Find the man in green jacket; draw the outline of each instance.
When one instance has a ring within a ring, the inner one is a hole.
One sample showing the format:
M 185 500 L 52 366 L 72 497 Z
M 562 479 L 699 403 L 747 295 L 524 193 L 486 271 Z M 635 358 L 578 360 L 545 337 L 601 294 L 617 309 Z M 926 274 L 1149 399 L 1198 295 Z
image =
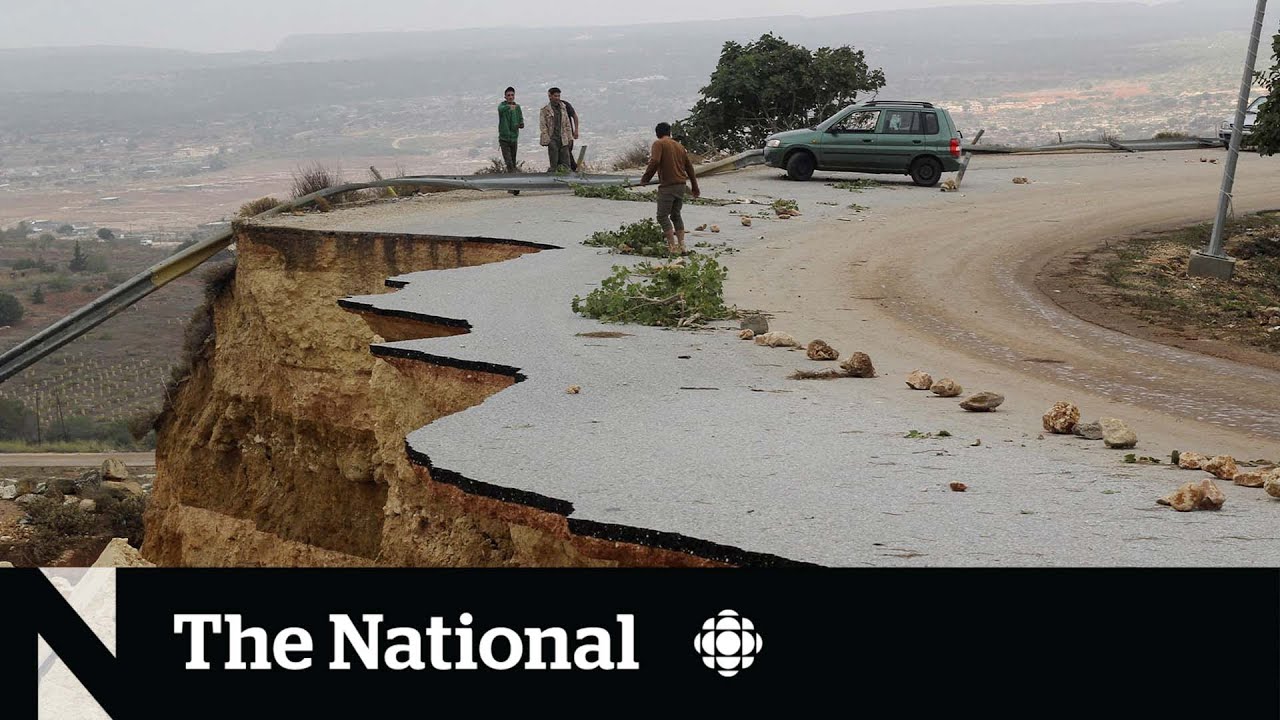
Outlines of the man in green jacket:
M 504 102 L 499 105 L 498 110 L 499 121 L 498 125 L 499 133 L 499 143 L 507 172 L 516 172 L 517 166 L 516 158 L 518 146 L 519 132 L 524 126 L 523 116 L 521 107 L 515 101 L 515 91 L 513 87 L 507 87 L 504 94 Z

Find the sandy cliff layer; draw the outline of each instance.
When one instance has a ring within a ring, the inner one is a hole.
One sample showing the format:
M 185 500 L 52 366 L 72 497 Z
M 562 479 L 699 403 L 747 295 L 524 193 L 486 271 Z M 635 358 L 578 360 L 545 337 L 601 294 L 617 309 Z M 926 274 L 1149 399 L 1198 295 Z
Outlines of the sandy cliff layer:
M 411 457 L 404 442 L 406 434 L 441 417 L 467 409 L 523 379 L 516 368 L 450 363 L 447 359 L 371 350 L 371 342 L 467 333 L 466 319 L 410 317 L 338 304 L 346 296 L 381 292 L 388 277 L 412 271 L 437 270 L 499 262 L 549 247 L 494 239 L 315 231 L 249 225 L 237 229 L 238 264 L 233 282 L 210 304 L 213 331 L 160 421 L 155 491 L 148 514 L 144 557 L 161 565 L 228 566 L 328 566 L 353 565 L 462 566 L 714 565 L 690 554 L 573 535 L 567 527 L 568 502 L 510 492 L 430 468 L 428 457 Z

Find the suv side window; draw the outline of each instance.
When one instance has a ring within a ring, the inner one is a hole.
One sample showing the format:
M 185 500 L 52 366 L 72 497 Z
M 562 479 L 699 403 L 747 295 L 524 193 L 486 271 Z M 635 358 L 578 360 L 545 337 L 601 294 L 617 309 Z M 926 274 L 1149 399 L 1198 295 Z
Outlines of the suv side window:
M 831 131 L 838 132 L 861 133 L 875 133 L 881 111 L 861 111 L 855 112 L 830 128 Z
M 930 136 L 939 134 L 939 128 L 938 119 L 936 113 L 928 112 L 920 113 L 922 121 L 923 129 L 922 134 Z
M 921 134 L 920 125 L 920 114 L 916 111 L 896 110 L 887 112 L 885 126 L 883 132 L 887 134 L 911 134 L 916 135 Z

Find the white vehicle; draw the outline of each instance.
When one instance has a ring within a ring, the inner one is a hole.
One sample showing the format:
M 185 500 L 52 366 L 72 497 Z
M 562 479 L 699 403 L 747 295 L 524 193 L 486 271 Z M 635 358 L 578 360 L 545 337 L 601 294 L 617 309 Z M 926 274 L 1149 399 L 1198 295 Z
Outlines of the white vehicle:
M 1267 97 L 1261 97 L 1254 100 L 1247 108 L 1245 121 L 1242 131 L 1242 146 L 1248 144 L 1249 136 L 1253 131 L 1258 111 L 1265 101 Z M 1229 146 L 1234 127 L 1234 115 L 1222 122 L 1219 131 L 1219 137 L 1225 146 Z

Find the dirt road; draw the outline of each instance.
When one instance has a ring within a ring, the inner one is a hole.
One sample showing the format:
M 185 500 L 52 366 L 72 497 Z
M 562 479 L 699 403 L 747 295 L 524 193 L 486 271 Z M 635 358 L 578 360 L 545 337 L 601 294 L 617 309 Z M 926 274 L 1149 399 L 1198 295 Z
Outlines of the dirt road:
M 975 158 L 961 194 L 926 191 L 887 177 L 894 187 L 849 196 L 872 209 L 857 223 L 816 223 L 786 239 L 749 248 L 733 260 L 727 295 L 739 305 L 774 312 L 775 325 L 799 336 L 822 337 L 838 347 L 869 352 L 885 374 L 906 373 L 918 366 L 939 376 L 952 375 L 970 390 L 991 389 L 1006 394 L 1008 412 L 1025 415 L 1024 427 L 1035 429 L 1039 416 L 1056 400 L 1078 402 L 1087 418 L 1111 414 L 1131 421 L 1151 455 L 1174 448 L 1235 453 L 1239 458 L 1280 457 L 1280 373 L 1141 340 L 1080 321 L 1035 287 L 1035 276 L 1054 257 L 1111 238 L 1211 219 L 1221 181 L 1223 150 L 1172 153 Z M 1241 159 L 1233 206 L 1241 212 L 1280 207 L 1280 161 L 1251 155 Z M 1014 176 L 1030 177 L 1030 185 L 1012 184 Z M 1199 161 L 1201 156 L 1219 159 L 1218 165 Z M 775 187 L 775 193 L 808 191 Z

